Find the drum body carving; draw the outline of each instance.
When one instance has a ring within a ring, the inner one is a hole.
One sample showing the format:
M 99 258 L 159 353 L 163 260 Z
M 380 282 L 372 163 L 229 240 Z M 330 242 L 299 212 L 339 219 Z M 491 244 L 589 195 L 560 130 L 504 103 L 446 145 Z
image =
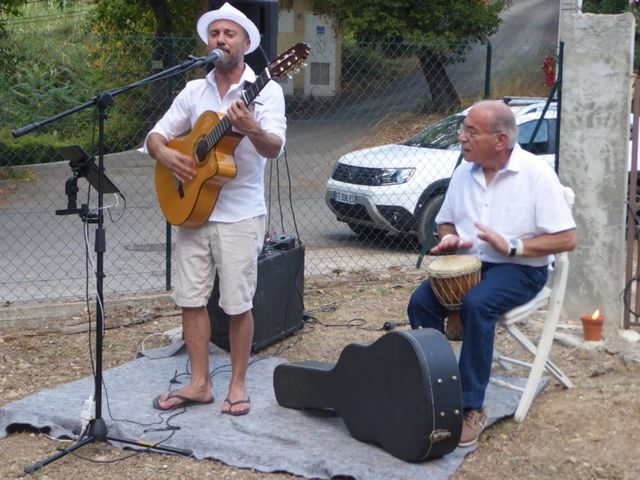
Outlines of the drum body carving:
M 463 330 L 459 312 L 465 295 L 480 282 L 481 274 L 481 261 L 476 257 L 469 255 L 450 255 L 439 257 L 427 266 L 427 271 L 434 293 L 442 305 L 450 310 L 445 333 L 450 340 L 462 340 Z

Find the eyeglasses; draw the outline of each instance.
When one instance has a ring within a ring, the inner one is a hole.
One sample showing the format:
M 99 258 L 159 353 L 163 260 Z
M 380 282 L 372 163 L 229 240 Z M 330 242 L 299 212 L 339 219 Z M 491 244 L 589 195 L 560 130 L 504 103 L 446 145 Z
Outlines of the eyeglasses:
M 475 138 L 482 135 L 487 135 L 501 133 L 502 131 L 481 132 L 472 127 L 469 127 L 463 124 L 461 124 L 458 129 L 458 136 L 463 134 L 469 138 Z

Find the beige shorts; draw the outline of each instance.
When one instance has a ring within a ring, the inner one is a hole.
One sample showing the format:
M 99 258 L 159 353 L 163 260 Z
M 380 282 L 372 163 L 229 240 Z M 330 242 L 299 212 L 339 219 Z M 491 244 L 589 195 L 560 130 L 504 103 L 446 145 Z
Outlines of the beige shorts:
M 257 282 L 257 259 L 263 247 L 265 230 L 265 215 L 231 223 L 209 222 L 201 227 L 195 228 L 182 227 L 178 229 L 176 241 L 176 263 L 177 267 L 176 284 L 172 297 L 179 307 L 197 307 L 206 306 L 212 291 L 216 272 L 219 277 L 220 296 L 219 305 L 229 315 L 241 314 L 251 309 Z

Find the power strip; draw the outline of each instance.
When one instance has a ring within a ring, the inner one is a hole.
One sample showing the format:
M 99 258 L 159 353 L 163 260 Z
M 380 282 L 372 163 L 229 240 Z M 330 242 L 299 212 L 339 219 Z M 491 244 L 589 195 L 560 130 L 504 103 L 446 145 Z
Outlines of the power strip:
M 82 425 L 83 432 L 87 426 L 95 417 L 95 402 L 93 397 L 88 397 L 84 402 L 83 407 L 80 414 Z

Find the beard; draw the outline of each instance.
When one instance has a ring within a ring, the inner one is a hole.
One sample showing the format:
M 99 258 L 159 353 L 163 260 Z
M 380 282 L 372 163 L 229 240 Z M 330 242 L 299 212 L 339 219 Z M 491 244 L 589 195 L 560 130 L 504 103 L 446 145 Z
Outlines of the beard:
M 238 67 L 244 60 L 244 54 L 240 52 L 225 52 L 224 58 L 214 63 L 215 68 L 222 71 L 231 71 Z

